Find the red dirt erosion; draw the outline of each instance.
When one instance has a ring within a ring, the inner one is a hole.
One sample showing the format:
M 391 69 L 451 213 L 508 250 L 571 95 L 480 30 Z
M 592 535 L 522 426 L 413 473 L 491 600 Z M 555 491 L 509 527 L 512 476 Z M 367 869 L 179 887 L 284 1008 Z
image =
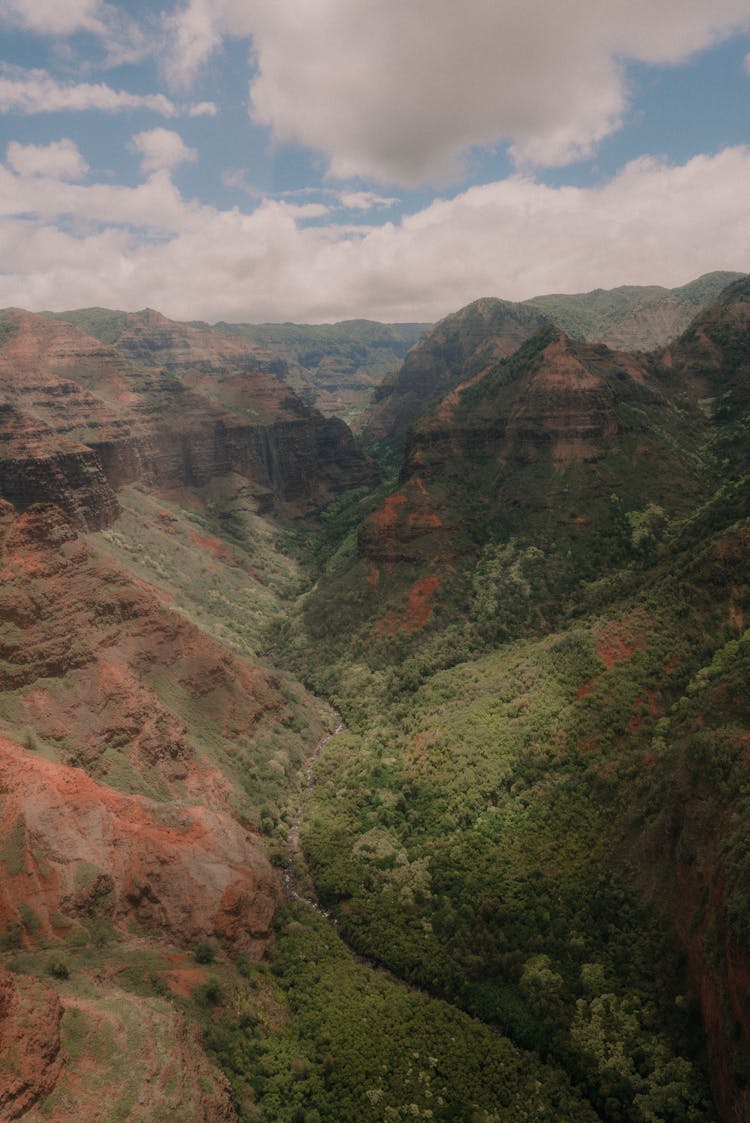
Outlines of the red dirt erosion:
M 68 936 L 88 919 L 103 918 L 120 927 L 130 921 L 149 929 L 154 927 L 178 944 L 187 945 L 210 935 L 257 958 L 262 953 L 279 897 L 278 879 L 256 841 L 227 814 L 179 802 L 161 803 L 137 795 L 127 796 L 92 780 L 84 771 L 40 758 L 12 741 L 0 737 L 0 763 L 4 798 L 0 822 L 0 836 L 6 841 L 0 856 L 5 868 L 0 887 L 0 930 L 18 924 L 25 943 Z
M 404 631 L 411 634 L 421 629 L 428 620 L 434 606 L 434 598 L 440 584 L 440 578 L 436 575 L 430 575 L 416 581 L 409 591 L 407 602 L 401 614 L 392 613 L 383 618 L 376 627 L 381 635 L 393 635 L 400 631 Z

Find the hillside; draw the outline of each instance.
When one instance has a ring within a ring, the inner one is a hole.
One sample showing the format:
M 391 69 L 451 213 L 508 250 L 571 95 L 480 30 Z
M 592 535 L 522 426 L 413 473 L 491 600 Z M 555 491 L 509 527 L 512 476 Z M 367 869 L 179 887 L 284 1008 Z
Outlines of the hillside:
M 748 726 L 746 695 L 749 482 L 747 476 L 748 281 L 729 288 L 671 348 L 651 356 L 631 356 L 575 342 L 549 327 L 489 369 L 472 372 L 415 426 L 407 444 L 399 486 L 358 527 L 307 600 L 299 629 L 288 628 L 289 657 L 297 666 L 323 643 L 328 658 L 312 660 L 317 681 L 345 711 L 353 733 L 324 753 L 312 817 L 303 837 L 322 896 L 355 948 L 510 1032 L 511 1038 L 557 1060 L 587 1088 L 593 1106 L 605 1119 L 710 1119 L 694 1058 L 700 1063 L 701 1037 L 692 1015 L 701 1014 L 720 1118 L 743 1118 L 750 1108 L 746 1079 L 748 1053 L 745 810 Z
M 669 290 L 658 287 L 626 286 L 611 290 L 596 290 L 587 294 L 542 296 L 517 304 L 490 298 L 479 300 L 444 319 L 414 347 L 401 366 L 390 373 L 376 391 L 362 424 L 365 443 L 388 461 L 395 454 L 401 456 L 405 431 L 432 406 L 461 383 L 510 353 L 545 324 L 554 323 L 574 341 L 605 344 L 613 350 L 648 351 L 663 347 L 683 332 L 700 310 L 712 302 L 727 285 L 741 278 L 741 274 L 710 273 L 681 288 Z
M 257 367 L 288 383 L 304 402 L 328 417 L 338 417 L 353 425 L 368 403 L 372 390 L 387 372 L 399 364 L 410 348 L 431 325 L 424 324 L 382 324 L 363 320 L 324 325 L 290 324 L 177 324 L 148 309 L 141 313 L 128 313 L 92 308 L 55 314 L 56 318 L 72 323 L 107 344 L 114 345 L 126 357 L 180 371 L 186 360 L 207 372 L 219 372 L 231 368 Z
M 655 286 L 628 286 L 576 295 L 561 294 L 540 296 L 525 302 L 548 316 L 573 338 L 591 342 L 601 342 L 614 349 L 650 351 L 655 350 L 682 334 L 700 311 L 715 300 L 723 289 L 741 278 L 742 274 L 726 272 L 708 273 L 684 286 L 672 289 Z
M 670 344 L 644 354 L 589 341 L 530 307 L 481 300 L 435 326 L 381 391 L 369 432 L 399 474 L 382 482 L 342 421 L 321 416 L 274 375 L 265 355 L 234 331 L 98 309 L 57 317 L 8 310 L 0 315 L 0 818 L 0 1117 L 33 1122 L 98 1119 L 105 1088 L 110 1119 L 346 1123 L 422 1118 L 447 1123 L 732 1123 L 750 1117 L 750 944 L 748 814 L 750 543 L 750 280 L 732 282 Z M 684 297 L 699 302 L 717 282 L 711 275 Z M 623 293 L 618 322 L 645 296 Z M 376 350 L 389 335 L 356 325 Z

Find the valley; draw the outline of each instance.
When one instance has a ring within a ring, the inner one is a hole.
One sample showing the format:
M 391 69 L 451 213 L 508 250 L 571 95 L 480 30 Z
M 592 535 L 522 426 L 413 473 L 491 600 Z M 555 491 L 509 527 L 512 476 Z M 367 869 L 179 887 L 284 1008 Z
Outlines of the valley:
M 294 1123 L 434 1120 L 438 1123 L 735 1123 L 750 1118 L 750 630 L 750 281 L 714 273 L 678 290 L 634 288 L 522 302 L 481 299 L 434 325 L 247 325 L 176 323 L 154 311 L 0 312 L 0 818 L 0 1118 L 59 1123 L 68 1118 Z

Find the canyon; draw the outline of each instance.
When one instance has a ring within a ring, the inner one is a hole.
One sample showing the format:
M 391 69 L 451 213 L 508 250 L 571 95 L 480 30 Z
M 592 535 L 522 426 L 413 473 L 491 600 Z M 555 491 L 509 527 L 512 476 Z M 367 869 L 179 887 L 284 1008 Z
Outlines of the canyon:
M 287 334 L 236 325 L 179 324 L 155 312 L 0 313 L 0 942 L 0 1117 L 33 1121 L 97 1118 L 97 1088 L 108 1088 L 114 1119 L 293 1120 L 401 1118 L 412 1103 L 423 1118 L 691 1123 L 750 1118 L 750 922 L 747 905 L 748 630 L 750 287 L 746 277 L 711 275 L 682 290 L 627 290 L 523 302 L 481 299 L 435 325 L 343 325 Z M 324 917 L 284 886 L 283 865 L 304 855 Z

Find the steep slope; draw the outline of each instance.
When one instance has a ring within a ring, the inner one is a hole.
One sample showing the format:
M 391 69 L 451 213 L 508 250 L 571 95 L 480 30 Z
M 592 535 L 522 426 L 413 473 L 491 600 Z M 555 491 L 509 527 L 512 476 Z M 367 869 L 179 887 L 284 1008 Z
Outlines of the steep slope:
M 342 648 L 376 652 L 379 648 L 417 651 L 424 629 L 437 634 L 452 619 L 462 634 L 452 637 L 455 651 L 465 651 L 469 635 L 498 640 L 526 627 L 548 628 L 565 610 L 566 598 L 584 582 L 655 550 L 670 518 L 686 515 L 706 492 L 701 442 L 705 419 L 697 407 L 682 408 L 671 398 L 658 364 L 646 357 L 608 351 L 604 346 L 576 343 L 550 326 L 521 346 L 512 356 L 472 374 L 470 361 L 467 380 L 410 430 L 398 488 L 358 527 L 355 560 L 343 558 L 334 580 L 322 583 L 306 604 L 308 627 Z M 341 640 L 328 636 L 333 604 L 341 603 L 347 622 Z
M 61 1071 L 35 1017 L 13 1025 L 15 1004 L 0 1009 L 0 1036 L 20 1059 L 14 1080 L 0 1083 L 10 1119 L 43 1097 L 45 1119 L 67 1119 L 72 1095 L 87 1119 L 97 1118 L 96 1087 L 109 1086 L 113 1101 L 147 1121 L 159 1119 L 166 1103 L 178 1119 L 232 1119 L 236 1117 L 221 1078 L 206 1060 L 197 1031 L 164 999 L 172 987 L 162 957 L 207 941 L 223 955 L 257 958 L 264 954 L 281 894 L 280 879 L 269 860 L 269 836 L 300 779 L 299 770 L 321 733 L 320 708 L 293 681 L 237 656 L 170 607 L 170 594 L 113 562 L 110 543 L 98 534 L 81 535 L 59 506 L 34 503 L 21 513 L 0 500 L 0 750 L 3 784 L 0 866 L 0 944 L 21 972 L 45 970 L 45 961 L 66 978 L 63 1025 L 71 1010 L 88 1029 L 74 1039 Z M 234 560 L 230 544 L 206 541 L 175 513 L 164 532 L 182 542 L 183 559 L 204 555 L 209 544 L 215 574 L 234 568 L 237 596 L 253 596 L 254 580 Z M 125 971 L 146 947 L 157 957 L 145 978 L 156 981 L 142 1002 L 106 984 L 101 971 L 87 971 L 87 960 L 103 947 L 114 972 Z M 107 1052 L 107 1040 L 122 1039 L 122 1055 Z M 209 985 L 193 968 L 193 987 Z
M 169 607 L 165 593 L 96 556 L 55 506 L 34 505 L 21 515 L 3 503 L 0 555 L 4 580 L 0 592 L 2 663 L 0 674 L 0 716 L 8 731 L 26 729 L 29 741 L 42 744 L 61 761 L 82 767 L 92 776 L 129 792 L 147 793 L 158 798 L 196 796 L 217 810 L 232 810 L 259 826 L 259 796 L 247 776 L 277 753 L 294 754 L 299 765 L 305 744 L 313 744 L 320 728 L 310 701 L 271 671 L 236 656 Z M 276 779 L 277 798 L 285 783 L 283 767 Z M 288 731 L 292 724 L 306 735 L 302 738 Z M 266 782 L 271 792 L 273 769 Z
M 96 782 L 80 770 L 44 759 L 3 738 L 0 747 L 4 784 L 2 822 L 4 871 L 0 891 L 0 928 L 12 943 L 88 939 L 87 925 L 110 923 L 125 933 L 128 925 L 158 931 L 160 938 L 191 947 L 207 936 L 222 939 L 233 951 L 262 955 L 280 895 L 278 882 L 260 845 L 227 814 L 183 801 L 158 802 L 139 796 L 126 796 Z
M 151 312 L 130 326 L 123 354 L 62 320 L 12 310 L 3 314 L 4 339 L 0 357 L 0 393 L 4 404 L 2 488 L 6 499 L 19 504 L 53 498 L 70 512 L 78 511 L 88 527 L 98 527 L 111 522 L 117 508 L 110 492 L 136 480 L 161 489 L 199 488 L 234 471 L 250 482 L 260 507 L 298 514 L 318 510 L 340 490 L 373 481 L 373 468 L 355 449 L 347 426 L 335 419 L 328 420 L 302 404 L 290 390 L 243 353 L 241 362 L 202 344 L 202 332 L 174 325 Z M 174 371 L 166 374 L 161 362 L 174 361 Z M 99 493 L 101 510 L 97 515 L 92 491 Z
M 679 288 L 668 289 L 657 286 L 624 286 L 610 290 L 597 290 L 584 294 L 560 294 L 535 297 L 523 304 L 539 309 L 574 339 L 591 342 L 601 342 L 614 349 L 650 351 L 662 347 L 685 331 L 694 317 L 706 306 L 713 302 L 729 284 L 742 278 L 742 274 L 719 271 L 707 274 Z
M 236 1118 L 225 1078 L 203 1054 L 197 1034 L 182 1014 L 162 999 L 137 996 L 99 978 L 85 997 L 75 994 L 71 986 L 48 979 L 46 984 L 29 974 L 13 974 L 0 967 L 0 1114 L 4 1120 L 24 1119 L 29 1123 L 66 1123 L 73 1111 L 80 1120 L 101 1119 L 104 1094 L 111 1118 L 163 1119 L 166 1112 L 186 1123 L 232 1123 Z
M 151 364 L 155 361 L 172 370 L 193 366 L 205 371 L 250 368 L 262 369 L 288 383 L 303 400 L 327 417 L 339 417 L 352 424 L 366 406 L 372 389 L 387 371 L 396 366 L 430 324 L 384 324 L 359 320 L 326 325 L 288 324 L 175 324 L 151 310 L 133 314 L 93 308 L 55 314 L 60 318 L 76 325 L 106 343 L 117 344 L 119 351 L 133 359 Z
M 698 312 L 711 303 L 728 284 L 743 277 L 740 273 L 710 273 L 673 291 L 655 286 L 630 286 L 575 295 L 564 294 L 540 296 L 517 304 L 490 298 L 477 301 L 440 322 L 408 355 L 401 367 L 392 372 L 374 392 L 372 404 L 362 421 L 363 435 L 368 445 L 378 450 L 394 442 L 399 454 L 407 428 L 431 410 L 440 398 L 491 363 L 510 354 L 544 324 L 553 322 L 575 341 L 604 344 L 615 350 L 651 350 L 662 347 L 685 330 Z
M 477 301 L 440 322 L 409 354 L 402 365 L 374 392 L 372 405 L 363 419 L 363 437 L 370 446 L 400 439 L 419 416 L 462 381 L 515 351 L 519 345 L 548 321 L 542 313 L 500 300 L 487 298 Z

